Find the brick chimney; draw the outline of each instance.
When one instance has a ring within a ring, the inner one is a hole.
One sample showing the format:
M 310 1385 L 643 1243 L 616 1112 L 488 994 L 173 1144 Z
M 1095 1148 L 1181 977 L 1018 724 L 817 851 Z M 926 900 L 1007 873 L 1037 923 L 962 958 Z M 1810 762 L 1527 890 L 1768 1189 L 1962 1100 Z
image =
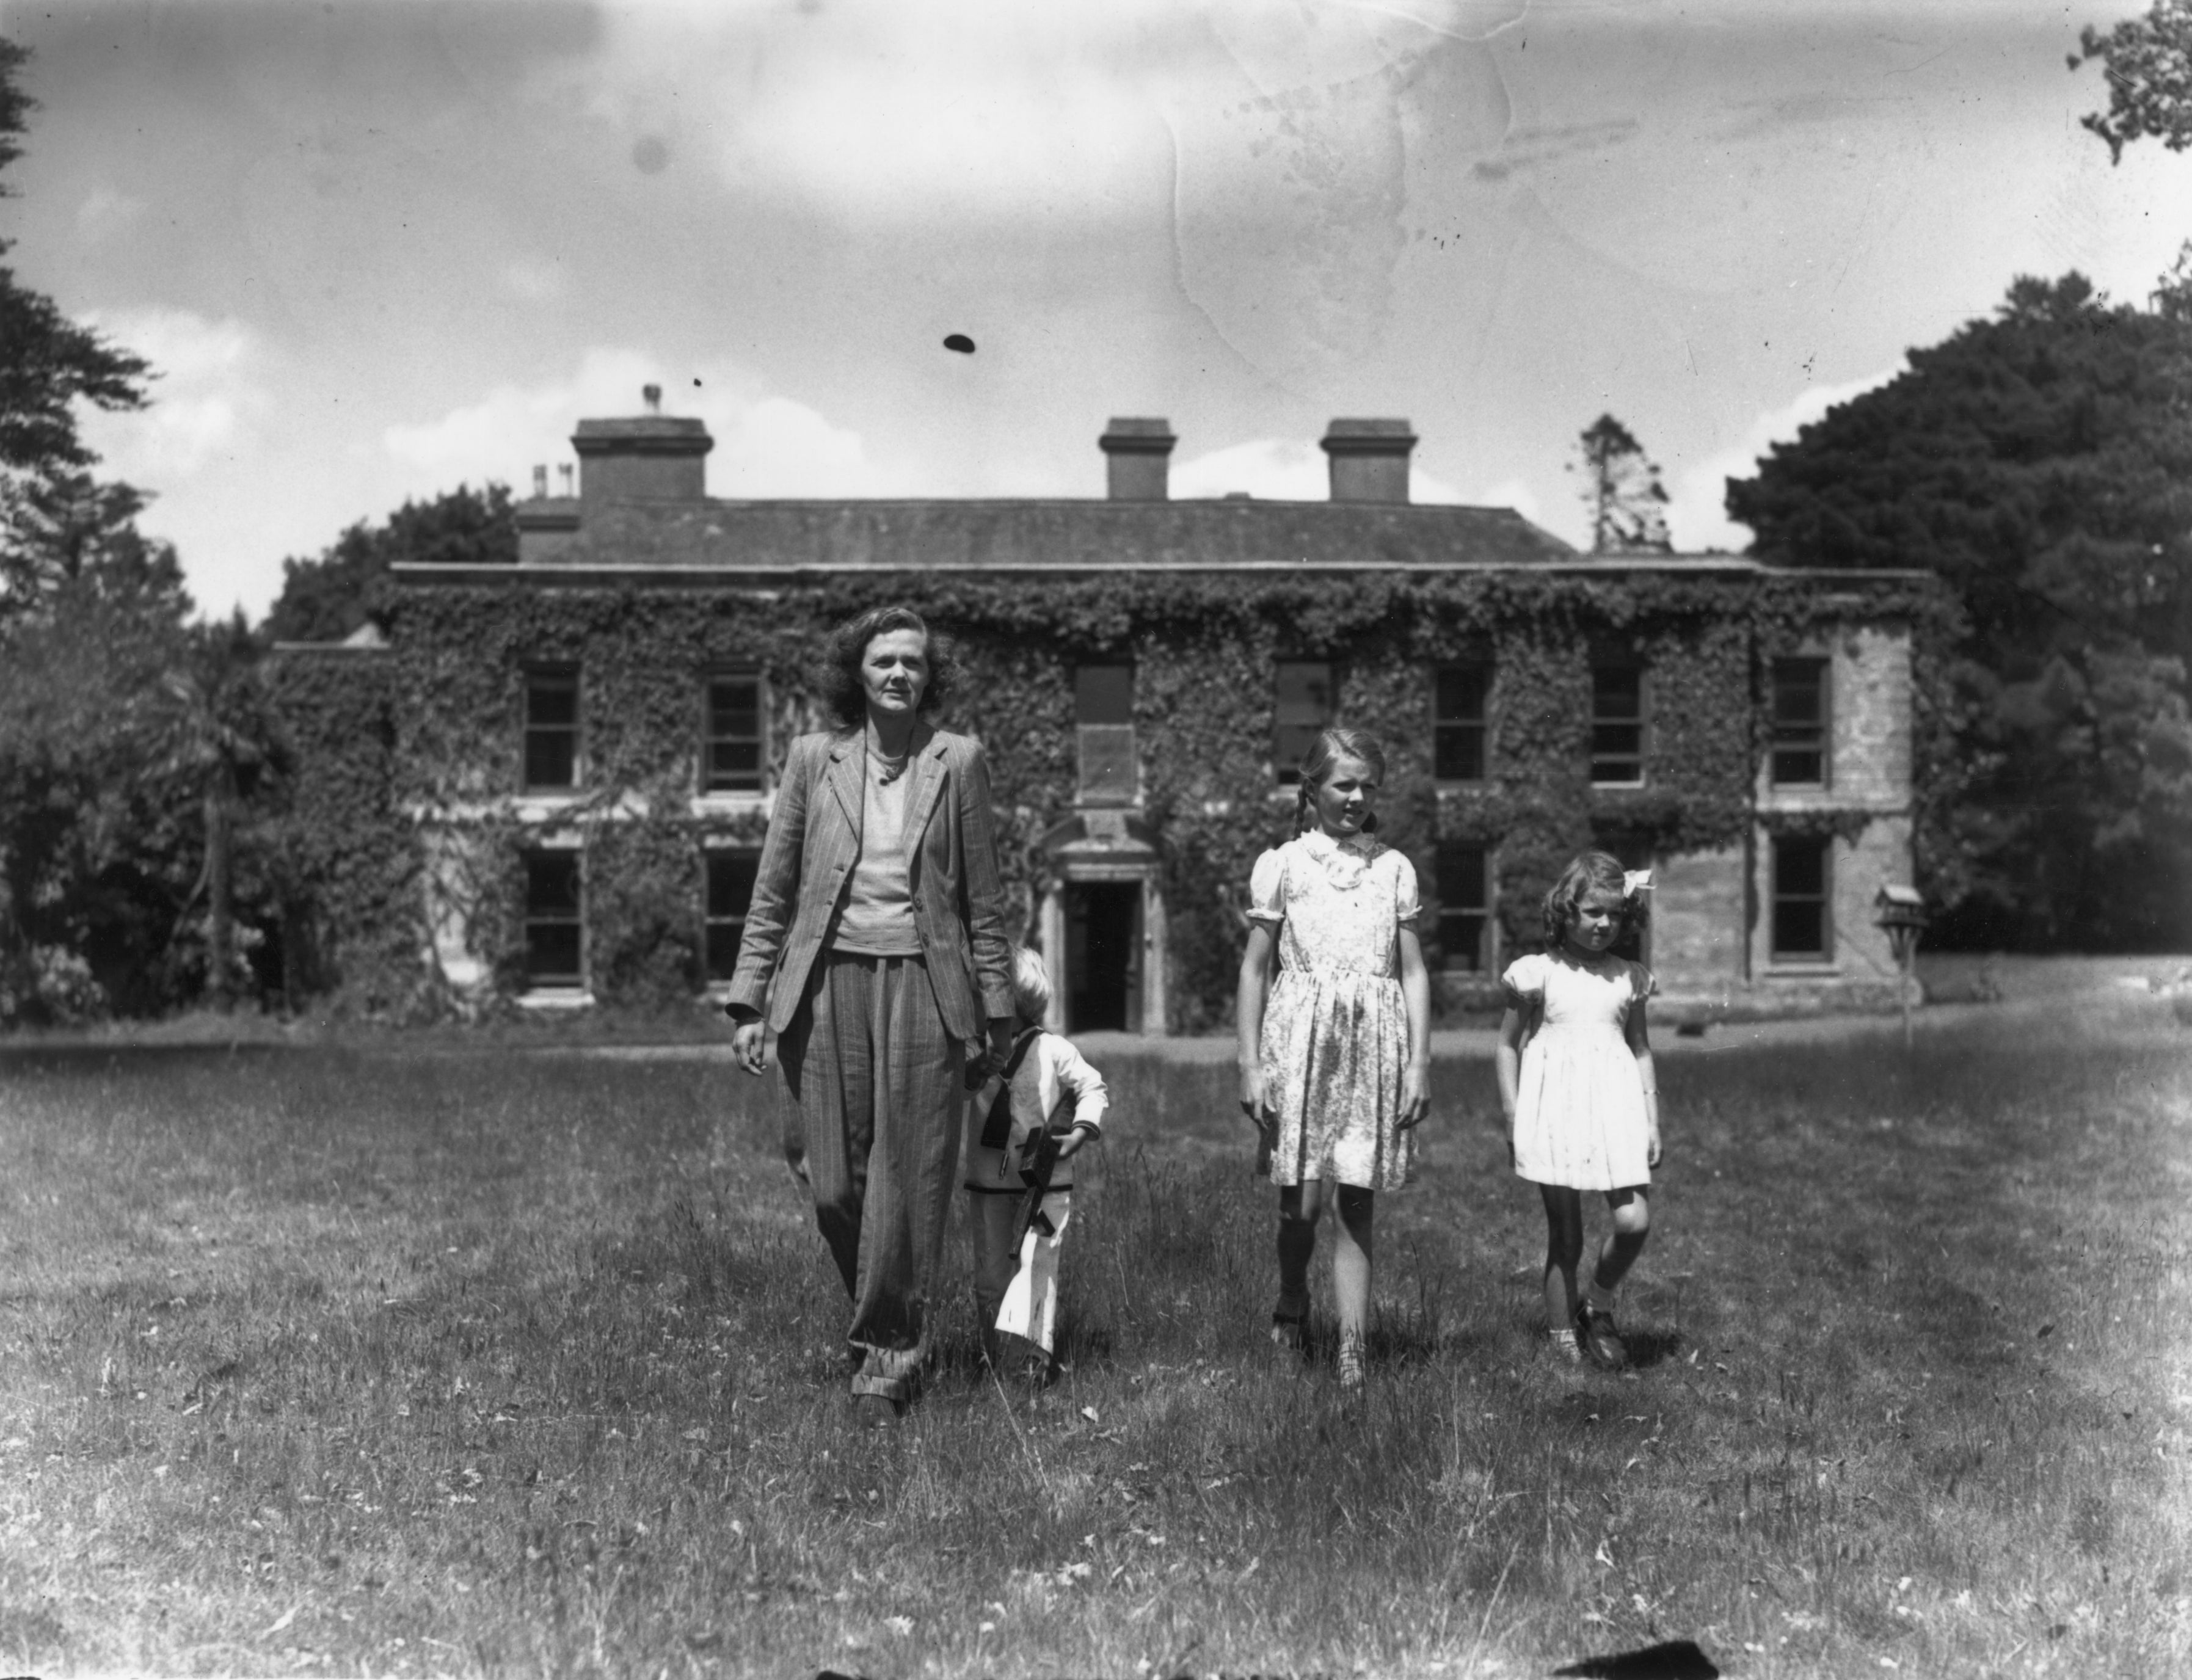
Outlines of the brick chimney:
M 1109 499 L 1133 501 L 1164 501 L 1168 499 L 1168 457 L 1178 440 L 1163 418 L 1115 417 L 1109 420 L 1106 431 L 1098 441 L 1107 458 Z
M 1409 457 L 1418 440 L 1406 419 L 1334 419 L 1320 444 L 1329 458 L 1330 498 L 1334 502 L 1407 504 L 1409 500 Z
M 581 464 L 579 491 L 583 504 L 619 500 L 699 500 L 705 498 L 705 458 L 714 445 L 700 419 L 664 415 L 659 412 L 660 388 L 649 385 L 643 394 L 648 413 L 629 418 L 580 420 L 571 441 Z

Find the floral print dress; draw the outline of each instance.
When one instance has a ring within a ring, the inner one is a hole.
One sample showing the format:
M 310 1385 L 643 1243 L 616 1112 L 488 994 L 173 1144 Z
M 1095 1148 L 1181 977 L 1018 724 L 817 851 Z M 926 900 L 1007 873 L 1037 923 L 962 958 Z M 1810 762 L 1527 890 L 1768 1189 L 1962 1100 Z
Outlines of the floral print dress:
M 1276 930 L 1280 963 L 1263 1018 L 1260 1049 L 1266 1091 L 1278 1121 L 1265 1170 L 1282 1187 L 1316 1178 L 1369 1189 L 1398 1188 L 1412 1176 L 1411 1132 L 1400 1128 L 1402 1083 L 1411 1046 L 1407 1004 L 1398 975 L 1398 931 L 1413 925 L 1420 908 L 1415 872 L 1406 857 L 1362 835 L 1343 842 L 1315 830 L 1260 856 L 1252 873 L 1250 918 Z

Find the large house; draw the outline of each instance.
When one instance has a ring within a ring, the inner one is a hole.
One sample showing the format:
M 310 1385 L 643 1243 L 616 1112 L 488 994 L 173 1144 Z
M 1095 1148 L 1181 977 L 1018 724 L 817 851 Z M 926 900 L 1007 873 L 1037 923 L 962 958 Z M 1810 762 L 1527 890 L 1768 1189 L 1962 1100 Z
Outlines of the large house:
M 1017 933 L 1046 954 L 1062 1028 L 1162 1033 L 1213 1029 L 1229 1017 L 1250 863 L 1293 822 L 1294 762 L 1314 731 L 1333 719 L 1378 732 L 1390 753 L 1381 836 L 1410 853 L 1429 900 L 1422 926 L 1446 1006 L 1487 1005 L 1503 964 L 1541 939 L 1537 901 L 1567 855 L 1594 842 L 1656 874 L 1647 948 L 1669 1009 L 1696 1017 L 1891 1004 L 1898 977 L 1875 900 L 1912 879 L 1914 652 L 1939 596 L 1923 573 L 1794 572 L 1727 555 L 1586 556 L 1508 510 L 1411 504 L 1406 421 L 1333 420 L 1328 502 L 1169 498 L 1167 424 L 1115 419 L 1099 440 L 1110 493 L 1101 499 L 739 501 L 705 494 L 704 424 L 662 413 L 651 387 L 643 414 L 579 423 L 576 493 L 550 496 L 545 468 L 521 505 L 516 566 L 401 566 L 379 629 L 340 647 L 288 647 L 278 666 L 303 776 L 291 880 L 319 979 L 378 1006 L 544 1007 L 705 994 L 729 977 L 786 745 L 813 721 L 807 676 L 822 632 L 865 604 L 905 598 L 953 635 L 971 678 L 952 720 L 985 741 Z

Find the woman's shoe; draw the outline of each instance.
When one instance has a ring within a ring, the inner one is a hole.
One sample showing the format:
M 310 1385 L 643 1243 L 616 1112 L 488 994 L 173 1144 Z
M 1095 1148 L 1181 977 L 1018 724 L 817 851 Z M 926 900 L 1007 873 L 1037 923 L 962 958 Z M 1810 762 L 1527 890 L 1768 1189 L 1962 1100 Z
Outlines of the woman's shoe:
M 1344 1398 L 1356 1399 L 1360 1398 L 1364 1389 L 1366 1379 L 1366 1364 L 1364 1344 L 1360 1337 L 1344 1337 L 1339 1347 L 1336 1361 L 1337 1379 Z

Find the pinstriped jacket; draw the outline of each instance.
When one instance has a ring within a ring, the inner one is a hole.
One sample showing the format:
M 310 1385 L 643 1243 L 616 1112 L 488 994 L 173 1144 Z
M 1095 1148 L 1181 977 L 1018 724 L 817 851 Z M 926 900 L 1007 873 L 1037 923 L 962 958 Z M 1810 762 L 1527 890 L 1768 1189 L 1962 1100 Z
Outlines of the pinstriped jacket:
M 909 755 L 905 843 L 914 920 L 943 1022 L 951 1035 L 973 1044 L 985 1037 L 987 1018 L 1014 1015 L 988 779 L 981 747 L 970 737 L 918 725 Z M 791 746 L 768 831 L 727 1004 L 761 1012 L 770 1030 L 784 1032 L 797 1010 L 835 910 L 844 896 L 858 858 L 864 806 L 865 746 L 859 732 L 802 735 Z

